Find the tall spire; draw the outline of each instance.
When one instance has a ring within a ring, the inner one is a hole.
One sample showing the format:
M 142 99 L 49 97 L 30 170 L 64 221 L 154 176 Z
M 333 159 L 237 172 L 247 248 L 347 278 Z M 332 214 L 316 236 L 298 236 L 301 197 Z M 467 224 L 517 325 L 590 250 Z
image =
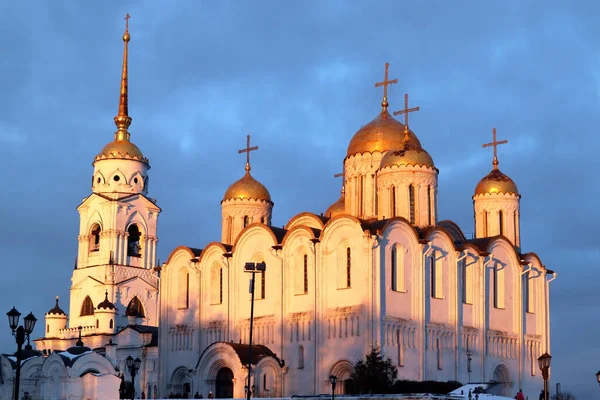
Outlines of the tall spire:
M 127 130 L 130 125 L 132 120 L 128 113 L 128 68 L 127 64 L 128 56 L 128 43 L 130 39 L 130 35 L 128 31 L 128 21 L 131 16 L 127 13 L 125 18 L 126 22 L 126 28 L 123 37 L 124 47 L 124 51 L 121 82 L 120 91 L 120 97 L 118 115 L 114 117 L 114 122 L 118 129 L 115 133 L 115 141 L 129 141 L 130 134 Z
M 493 165 L 493 169 L 497 171 L 499 162 L 497 156 L 497 146 L 499 145 L 508 143 L 508 140 L 497 141 L 496 130 L 496 128 L 493 128 L 493 141 L 482 145 L 483 148 L 493 146 L 494 150 Z
M 375 83 L 375 87 L 384 86 L 384 94 L 382 102 L 382 113 L 386 112 L 389 104 L 387 98 L 387 86 L 392 84 L 396 84 L 398 81 L 397 79 L 389 80 L 388 79 L 388 75 L 389 63 L 385 63 L 385 70 L 384 81 Z

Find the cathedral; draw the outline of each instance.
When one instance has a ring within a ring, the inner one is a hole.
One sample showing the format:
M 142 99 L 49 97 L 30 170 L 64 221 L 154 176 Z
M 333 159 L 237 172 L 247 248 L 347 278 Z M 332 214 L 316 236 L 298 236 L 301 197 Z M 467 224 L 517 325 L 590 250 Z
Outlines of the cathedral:
M 492 142 L 483 146 L 493 148 L 492 170 L 473 186 L 474 237 L 467 237 L 456 223 L 438 218 L 438 169 L 419 136 L 408 126 L 409 115 L 420 108 L 409 108 L 408 95 L 404 95 L 404 108 L 391 113 L 387 95 L 388 86 L 398 81 L 389 79 L 387 63 L 383 81 L 374 85 L 383 89 L 381 108 L 373 120 L 349 135 L 343 166 L 341 197 L 322 212 L 300 212 L 281 227 L 272 226 L 275 201 L 251 168 L 250 155 L 254 148 L 247 137 L 245 170 L 241 178 L 225 189 L 221 202 L 222 215 L 221 238 L 196 248 L 181 246 L 173 250 L 165 263 L 157 265 L 158 219 L 161 209 L 148 192 L 150 161 L 132 141 L 129 130 L 127 72 L 129 32 L 124 33 L 124 57 L 115 137 L 94 158 L 90 194 L 79 205 L 78 254 L 70 289 L 68 316 L 60 307 L 58 298 L 46 315 L 43 337 L 36 339 L 23 366 L 23 387 L 42 399 L 60 399 L 67 393 L 76 393 L 73 398 L 95 398 L 89 388 L 121 390 L 132 379 L 125 363 L 128 355 L 142 360 L 133 388 L 137 397 L 159 398 L 174 394 L 192 397 L 195 392 L 220 398 L 245 397 L 249 389 L 253 397 L 286 397 L 330 392 L 329 376 L 337 376 L 337 393 L 351 392 L 353 364 L 375 345 L 398 367 L 398 379 L 473 382 L 496 382 L 497 394 L 536 393 L 543 386 L 536 359 L 550 349 L 549 284 L 555 277 L 535 253 L 522 250 L 520 231 L 520 194 L 515 182 L 500 170 L 496 147 L 507 142 L 497 140 L 494 129 Z M 14 356 L 0 356 L 2 385 L 14 378 Z M 249 279 L 255 280 L 250 294 Z

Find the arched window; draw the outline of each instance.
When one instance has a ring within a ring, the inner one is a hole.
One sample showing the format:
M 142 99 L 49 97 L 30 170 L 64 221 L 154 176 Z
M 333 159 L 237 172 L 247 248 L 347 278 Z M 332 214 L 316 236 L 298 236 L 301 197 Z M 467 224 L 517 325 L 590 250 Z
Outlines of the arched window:
M 243 219 L 243 226 L 244 228 L 248 226 L 249 224 L 249 218 L 248 216 L 244 216 Z
M 94 315 L 94 306 L 92 301 L 90 297 L 88 296 L 87 295 L 82 304 L 80 315 L 81 317 L 85 316 Z
M 211 304 L 222 304 L 223 300 L 223 268 L 218 262 L 214 262 L 211 269 Z
M 48 323 L 47 326 L 47 333 L 49 333 L 50 327 Z
M 462 288 L 463 298 L 463 303 L 468 304 L 473 304 L 473 290 L 474 286 L 473 267 L 469 268 L 467 265 L 466 258 L 461 261 Z
M 504 234 L 504 225 L 503 216 L 503 212 L 501 209 L 498 214 L 499 232 L 500 236 Z
M 113 319 L 110 319 L 109 326 L 110 329 L 113 329 L 114 323 L 113 324 Z
M 100 235 L 101 229 L 99 224 L 94 224 L 91 230 L 90 238 L 89 251 L 91 252 L 95 252 L 99 251 L 100 245 Z
M 351 287 L 351 263 L 352 265 L 351 258 L 351 251 L 350 247 L 347 247 L 346 250 L 346 287 Z
M 391 290 L 403 292 L 405 290 L 404 283 L 404 248 L 399 245 L 394 245 L 391 249 L 390 258 L 391 280 Z
M 437 262 L 435 256 L 429 256 L 430 267 L 431 297 L 436 298 L 443 298 L 442 287 L 442 281 L 443 277 L 442 272 L 442 267 Z
M 532 271 L 528 271 L 525 276 L 526 282 L 525 286 L 526 294 L 526 311 L 529 313 L 535 313 L 535 304 L 534 299 L 535 301 L 534 290 L 534 278 L 532 275 Z
M 415 224 L 415 202 L 414 187 L 411 183 L 411 185 L 409 185 L 409 200 L 410 214 L 409 212 L 410 218 L 410 222 L 411 224 Z
M 127 255 L 133 257 L 141 257 L 141 249 L 140 242 L 141 232 L 136 224 L 131 224 L 128 229 L 128 240 Z
M 305 294 L 308 293 L 308 255 L 304 253 L 303 260 L 303 291 Z
M 493 302 L 495 308 L 504 309 L 504 280 L 505 268 L 499 268 L 497 264 L 493 269 Z
M 266 271 L 262 271 L 264 272 L 260 273 L 260 299 L 265 299 L 266 297 Z
M 391 215 L 392 217 L 396 217 L 396 187 L 394 186 L 392 186 L 391 191 Z
M 96 319 L 96 328 L 99 328 L 99 321 L 100 320 Z
M 482 215 L 483 221 L 483 237 L 488 237 L 488 213 L 487 211 L 483 211 Z
M 141 301 L 139 300 L 137 296 L 134 296 L 127 307 L 126 312 L 126 316 L 133 316 L 141 318 L 145 318 L 145 313 Z
M 178 298 L 178 309 L 187 309 L 189 306 L 189 273 L 185 267 L 183 267 L 179 270 L 178 285 L 178 291 L 179 289 Z
M 304 367 L 304 349 L 302 345 L 299 345 L 298 350 L 298 369 L 303 369 Z

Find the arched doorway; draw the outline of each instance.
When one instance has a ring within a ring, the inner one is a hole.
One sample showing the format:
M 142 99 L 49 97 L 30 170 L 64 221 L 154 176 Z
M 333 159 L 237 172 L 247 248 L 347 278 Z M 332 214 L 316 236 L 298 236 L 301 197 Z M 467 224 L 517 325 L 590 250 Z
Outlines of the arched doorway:
M 510 372 L 508 368 L 503 364 L 499 364 L 494 370 L 492 380 L 496 384 L 490 387 L 489 392 L 496 395 L 503 396 L 509 396 L 512 385 L 512 381 Z
M 230 368 L 224 367 L 219 370 L 216 377 L 215 388 L 215 398 L 233 398 L 233 381 L 234 375 Z

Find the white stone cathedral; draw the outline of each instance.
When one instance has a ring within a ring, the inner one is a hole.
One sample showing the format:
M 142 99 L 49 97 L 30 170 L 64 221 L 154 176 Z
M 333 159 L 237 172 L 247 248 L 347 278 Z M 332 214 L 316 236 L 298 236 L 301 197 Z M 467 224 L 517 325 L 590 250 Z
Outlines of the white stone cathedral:
M 341 198 L 322 213 L 300 212 L 282 228 L 271 226 L 274 203 L 267 189 L 251 175 L 249 138 L 244 176 L 229 187 L 222 198 L 222 238 L 198 248 L 177 247 L 162 266 L 156 267 L 157 219 L 161 211 L 154 199 L 148 197 L 149 161 L 130 139 L 127 94 L 127 47 L 130 35 L 126 30 L 120 105 L 113 140 L 93 159 L 92 192 L 78 207 L 80 220 L 78 256 L 71 282 L 69 317 L 57 304 L 46 315 L 44 337 L 34 340 L 37 349 L 24 364 L 23 387 L 41 399 L 94 397 L 99 388 L 116 388 L 130 379 L 124 360 L 130 355 L 143 361 L 135 386 L 136 394 L 158 399 L 173 394 L 225 397 L 244 397 L 248 388 L 248 364 L 252 364 L 250 386 L 253 397 L 284 397 L 328 393 L 330 374 L 338 378 L 337 392 L 344 393 L 350 388 L 353 363 L 376 345 L 398 367 L 398 379 L 474 382 L 498 381 L 497 394 L 538 393 L 542 385 L 536 358 L 549 349 L 549 283 L 556 275 L 544 266 L 537 254 L 520 250 L 520 194 L 515 183 L 498 168 L 496 132 L 490 145 L 494 147 L 493 169 L 474 187 L 475 238 L 467 238 L 455 223 L 437 218 L 438 169 L 407 122 L 410 111 L 406 95 L 404 109 L 393 114 L 404 114 L 404 125 L 388 112 L 387 86 L 392 83 L 385 74 L 381 113 L 351 136 L 345 157 Z M 252 358 L 249 353 L 251 303 L 245 264 L 266 263 L 266 272 L 256 275 Z M 14 361 L 0 355 L 2 383 L 14 379 Z

